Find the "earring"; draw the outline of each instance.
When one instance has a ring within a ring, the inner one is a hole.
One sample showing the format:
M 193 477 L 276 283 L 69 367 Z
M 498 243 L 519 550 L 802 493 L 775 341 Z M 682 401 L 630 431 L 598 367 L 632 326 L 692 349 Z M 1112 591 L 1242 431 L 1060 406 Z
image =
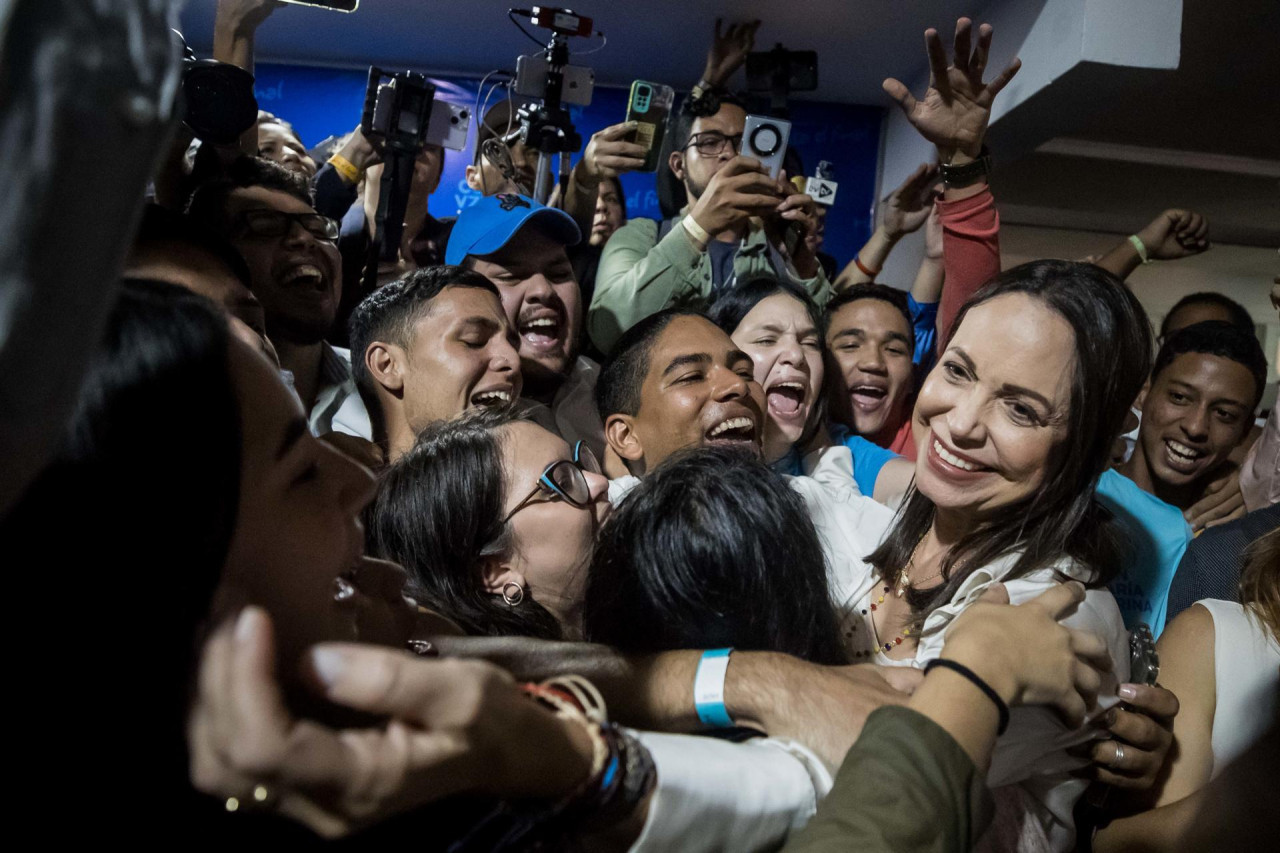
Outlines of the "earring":
M 512 607 L 516 607 L 523 601 L 524 595 L 524 590 L 522 586 L 514 582 L 506 582 L 502 588 L 502 597 L 506 604 Z

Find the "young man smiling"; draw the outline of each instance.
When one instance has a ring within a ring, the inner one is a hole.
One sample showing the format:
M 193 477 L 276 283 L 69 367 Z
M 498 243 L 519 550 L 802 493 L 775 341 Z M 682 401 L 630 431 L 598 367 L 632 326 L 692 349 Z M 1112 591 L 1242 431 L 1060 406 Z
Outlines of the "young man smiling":
M 1230 464 L 1229 456 L 1251 428 L 1253 411 L 1261 397 L 1268 367 L 1257 338 L 1229 322 L 1213 321 L 1188 326 L 1169 335 L 1159 350 L 1148 387 L 1141 397 L 1142 421 L 1133 457 L 1100 478 L 1098 496 L 1125 524 L 1132 537 L 1134 560 L 1111 586 L 1128 624 L 1145 620 L 1157 636 L 1165 623 L 1168 588 L 1192 534 L 1182 513 L 1203 497 L 1206 489 Z
M 599 457 L 604 453 L 603 427 L 595 408 L 594 391 L 599 365 L 580 354 L 582 311 L 579 287 L 566 248 L 578 243 L 582 235 L 570 215 L 514 193 L 500 193 L 479 199 L 459 215 L 448 244 L 446 261 L 477 272 L 496 285 L 509 326 L 518 333 L 524 402 L 535 421 L 572 444 L 583 439 Z
M 507 321 L 496 287 L 481 275 L 454 267 L 438 266 L 414 272 L 375 291 L 358 305 L 350 320 L 354 375 L 374 415 L 374 436 L 388 462 L 393 462 L 411 448 L 420 432 L 433 422 L 452 418 L 475 406 L 510 406 L 521 394 L 522 382 L 517 336 Z

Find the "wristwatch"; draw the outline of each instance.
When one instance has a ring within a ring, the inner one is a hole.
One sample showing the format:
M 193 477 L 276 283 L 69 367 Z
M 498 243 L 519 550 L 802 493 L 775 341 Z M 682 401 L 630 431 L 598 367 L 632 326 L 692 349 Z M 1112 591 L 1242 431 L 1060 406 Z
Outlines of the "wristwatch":
M 968 164 L 958 165 L 940 164 L 940 175 L 946 187 L 955 189 L 969 186 L 990 174 L 992 162 L 989 149 L 985 145 L 981 148 L 978 158 Z

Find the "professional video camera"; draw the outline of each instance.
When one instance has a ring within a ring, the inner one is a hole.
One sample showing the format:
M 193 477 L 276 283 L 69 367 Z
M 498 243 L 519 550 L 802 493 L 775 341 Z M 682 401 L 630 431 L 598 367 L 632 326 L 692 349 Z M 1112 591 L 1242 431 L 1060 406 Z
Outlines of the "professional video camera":
M 384 165 L 376 219 L 376 234 L 380 243 L 379 256 L 382 261 L 397 261 L 415 159 L 426 144 L 462 151 L 466 144 L 470 115 L 468 108 L 435 99 L 435 87 L 422 74 L 410 71 L 390 73 L 376 67 L 370 67 L 360 131 L 372 142 L 382 141 Z
M 566 103 L 583 106 L 590 103 L 594 81 L 592 68 L 568 65 L 569 54 L 567 40 L 569 36 L 585 37 L 592 33 L 592 19 L 559 8 L 535 6 L 530 9 L 511 9 L 508 14 L 514 22 L 516 15 L 527 17 L 534 26 L 550 30 L 552 34 L 541 56 L 522 56 L 518 58 L 514 90 L 516 94 L 536 99 L 540 102 L 525 104 L 519 109 L 520 137 L 526 146 L 539 152 L 534 197 L 545 202 L 550 194 L 548 160 L 551 155 L 559 155 L 559 178 L 564 192 L 569 172 L 569 155 L 581 149 L 582 139 L 562 104 Z

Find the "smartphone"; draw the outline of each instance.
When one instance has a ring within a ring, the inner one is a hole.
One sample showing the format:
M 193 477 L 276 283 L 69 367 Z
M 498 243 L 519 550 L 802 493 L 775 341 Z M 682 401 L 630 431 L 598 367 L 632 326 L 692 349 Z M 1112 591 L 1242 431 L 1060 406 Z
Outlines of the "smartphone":
M 646 154 L 642 172 L 655 172 L 658 167 L 669 115 L 674 101 L 674 91 L 670 86 L 637 80 L 632 83 L 626 118 L 627 122 L 635 121 L 638 126 L 628 140 L 646 147 Z
M 441 146 L 450 150 L 460 151 L 466 148 L 470 119 L 470 108 L 435 99 L 432 104 L 432 109 L 424 142 Z
M 514 90 L 516 94 L 529 98 L 543 100 L 546 96 L 546 82 L 549 66 L 544 56 L 540 55 L 517 56 L 517 70 Z M 562 67 L 561 101 L 565 104 L 587 106 L 591 102 L 594 85 L 594 71 L 590 67 L 567 65 Z
M 346 13 L 354 12 L 358 8 L 360 0 L 282 0 L 282 2 L 299 5 L 318 7 Z
M 741 153 L 759 160 L 764 166 L 772 178 L 777 179 L 785 157 L 791 126 L 789 121 L 764 116 L 748 115 L 745 120 Z

